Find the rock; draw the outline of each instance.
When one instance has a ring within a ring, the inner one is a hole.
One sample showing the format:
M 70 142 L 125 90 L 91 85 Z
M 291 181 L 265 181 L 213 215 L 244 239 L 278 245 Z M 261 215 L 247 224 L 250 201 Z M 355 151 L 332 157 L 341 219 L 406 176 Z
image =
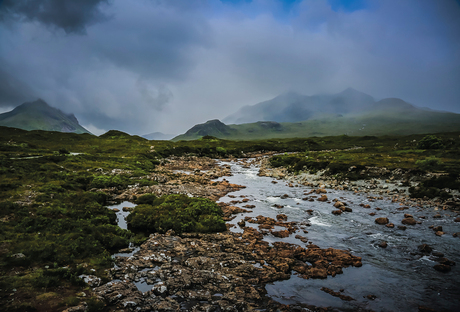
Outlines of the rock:
M 408 227 L 404 226 L 399 225 L 397 228 L 401 230 L 406 230 L 407 228 Z
M 382 241 L 379 245 L 379 247 L 383 248 L 387 248 L 388 245 L 386 241 Z
M 133 210 L 133 207 L 123 207 L 122 210 L 126 212 L 129 212 Z
M 282 205 L 274 204 L 273 207 L 280 209 L 285 207 Z
M 454 219 L 454 222 L 460 222 L 460 217 L 458 217 Z
M 441 231 L 438 231 L 434 233 L 438 236 L 441 236 L 445 234 L 445 233 Z
M 438 214 L 437 214 L 432 217 L 434 218 L 442 218 L 442 215 Z
M 460 237 L 460 232 L 455 232 L 457 233 L 453 233 L 453 237 Z
M 404 218 L 412 218 L 414 217 L 410 214 L 404 214 Z
M 287 215 L 283 214 L 280 214 L 276 216 L 276 219 L 279 221 L 287 221 L 288 218 Z
M 423 244 L 418 246 L 418 250 L 423 253 L 428 254 L 432 252 L 432 247 L 430 247 L 430 246 L 426 244 Z
M 333 213 L 331 214 L 337 215 L 341 215 L 342 214 L 342 210 L 335 210 L 331 212 Z
M 392 223 L 388 223 L 390 224 L 386 224 L 386 227 L 390 228 L 394 228 L 394 224 Z
M 328 197 L 325 195 L 321 195 L 321 197 L 317 199 L 317 201 L 324 202 L 328 200 Z
M 355 300 L 355 299 L 349 296 L 347 296 L 340 293 L 342 292 L 336 292 L 331 289 L 324 287 L 322 287 L 321 290 L 335 297 L 337 297 L 341 299 L 342 300 L 346 301 L 350 301 Z
M 451 267 L 449 265 L 441 264 L 435 264 L 433 268 L 438 271 L 440 272 L 447 273 L 445 272 L 449 272 L 451 271 Z
M 112 208 L 112 211 L 117 212 L 119 212 L 121 210 L 117 208 Z
M 435 232 L 442 231 L 443 230 L 442 226 L 437 226 L 432 228 L 434 232 L 435 230 Z
M 237 224 L 238 224 L 238 226 L 242 228 L 245 227 L 246 224 L 244 220 L 240 220 Z
M 336 208 L 338 208 L 344 206 L 344 203 L 340 201 L 336 201 L 333 206 Z
M 415 221 L 412 217 L 410 218 L 405 218 L 402 220 L 402 224 L 407 225 L 415 225 L 417 223 L 416 220 Z
M 370 300 L 374 300 L 378 297 L 376 296 L 371 294 L 369 295 L 368 295 L 364 298 L 366 298 Z
M 389 222 L 388 218 L 384 217 L 380 217 L 375 219 L 375 223 L 382 225 L 388 224 Z
M 444 257 L 444 254 L 440 252 L 436 251 L 434 251 L 432 252 L 433 256 L 438 257 Z
M 375 216 L 377 214 L 374 212 L 368 214 L 371 216 Z

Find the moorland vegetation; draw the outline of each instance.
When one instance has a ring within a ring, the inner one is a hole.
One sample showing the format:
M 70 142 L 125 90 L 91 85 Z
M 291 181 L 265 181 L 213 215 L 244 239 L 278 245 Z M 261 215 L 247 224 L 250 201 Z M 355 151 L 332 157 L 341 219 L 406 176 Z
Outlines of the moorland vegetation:
M 98 137 L 92 135 L 39 131 L 27 131 L 0 126 L 0 305 L 11 311 L 58 311 L 81 302 L 75 295 L 87 287 L 78 276 L 85 274 L 95 275 L 104 280 L 107 276 L 105 270 L 113 265 L 111 254 L 131 244 L 140 244 L 152 232 L 163 233 L 172 228 L 176 233 L 191 232 L 213 232 L 226 230 L 220 208 L 209 199 L 191 198 L 184 195 L 168 195 L 161 197 L 146 195 L 137 198 L 135 208 L 128 218 L 129 231 L 117 227 L 115 213 L 106 207 L 112 199 L 104 190 L 108 188 L 126 189 L 131 185 L 149 185 L 158 184 L 150 176 L 159 164 L 167 161 L 167 157 L 188 155 L 218 158 L 248 157 L 256 153 L 277 152 L 270 160 L 272 167 L 282 166 L 293 172 L 326 170 L 325 174 L 333 175 L 338 178 L 357 179 L 350 167 L 384 167 L 390 169 L 401 169 L 415 174 L 430 171 L 439 173 L 423 181 L 411 191 L 412 196 L 446 197 L 445 188 L 460 189 L 459 177 L 460 133 L 439 133 L 432 135 L 387 136 L 379 137 L 371 136 L 359 137 L 349 136 L 272 139 L 252 141 L 230 141 L 208 136 L 192 141 L 151 141 L 118 131 L 110 131 Z M 103 304 L 94 299 L 86 299 L 90 310 L 102 309 Z

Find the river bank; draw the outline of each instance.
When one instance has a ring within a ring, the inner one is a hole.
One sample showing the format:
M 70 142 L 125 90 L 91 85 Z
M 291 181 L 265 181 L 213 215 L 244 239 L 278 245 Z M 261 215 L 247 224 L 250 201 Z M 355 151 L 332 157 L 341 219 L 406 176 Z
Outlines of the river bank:
M 370 287 L 362 299 L 356 297 L 364 292 L 355 290 L 369 284 L 366 274 L 385 274 L 383 269 L 371 263 L 389 256 L 381 254 L 376 261 L 355 255 L 356 251 L 365 257 L 369 242 L 380 254 L 382 250 L 389 251 L 397 262 L 410 255 L 410 261 L 430 261 L 430 274 L 442 274 L 433 269 L 433 263 L 450 272 L 450 279 L 458 274 L 452 256 L 459 250 L 454 247 L 445 254 L 427 244 L 425 249 L 418 250 L 418 245 L 408 247 L 400 242 L 402 233 L 413 233 L 412 225 L 401 225 L 402 219 L 412 219 L 415 227 L 423 225 L 425 230 L 416 238 L 417 244 L 422 242 L 421 236 L 431 232 L 435 238 L 437 232 L 427 229 L 426 219 L 442 224 L 448 235 L 454 235 L 458 227 L 452 220 L 454 213 L 437 218 L 437 206 L 420 216 L 420 211 L 425 205 L 406 207 L 406 197 L 385 197 L 379 194 L 369 194 L 365 191 L 341 189 L 325 179 L 314 179 L 304 175 L 299 177 L 287 174 L 281 170 L 270 170 L 266 164 L 266 159 L 262 155 L 255 159 L 235 160 L 219 163 L 209 159 L 203 160 L 172 159 L 156 176 L 161 183 L 153 188 L 135 188 L 113 195 L 117 199 L 128 199 L 154 190 L 170 191 L 215 199 L 220 194 L 220 203 L 231 231 L 219 234 L 179 235 L 172 233 L 153 235 L 130 257 L 116 257 L 116 267 L 111 270 L 112 282 L 93 289 L 94 293 L 116 310 L 195 311 L 241 311 L 248 310 L 271 311 L 281 310 L 290 311 L 312 311 L 353 309 L 382 311 L 387 304 L 389 312 L 395 307 L 388 290 Z M 360 226 L 365 227 L 347 239 L 344 233 L 330 231 L 340 224 L 343 228 Z M 389 208 L 396 213 L 385 226 L 376 224 L 374 219 L 387 217 Z M 297 293 L 305 285 L 314 285 L 315 291 L 302 298 Z M 415 303 L 409 305 L 430 311 L 418 294 L 413 294 Z M 449 307 L 449 301 L 459 291 L 451 287 L 442 305 Z M 256 191 L 271 187 L 260 199 Z M 357 246 L 348 244 L 350 240 L 367 241 Z M 342 242 L 333 241 L 333 236 L 341 236 Z M 244 179 L 246 188 L 239 184 L 241 175 Z M 323 213 L 324 207 L 329 207 L 328 217 Z M 343 269 L 351 266 L 357 267 L 351 272 Z M 331 211 L 340 211 L 343 216 L 338 217 Z M 340 276 L 343 288 L 335 280 Z M 389 275 L 397 278 L 390 267 Z M 258 185 L 257 179 L 263 179 L 263 184 Z M 367 257 L 374 258 L 374 254 L 367 253 Z M 352 276 L 363 278 L 361 282 Z M 325 282 L 313 282 L 316 278 Z M 424 274 L 428 266 L 422 268 Z M 403 249 L 400 255 L 397 249 Z M 346 302 L 357 302 L 350 305 Z M 345 217 L 353 215 L 357 218 Z

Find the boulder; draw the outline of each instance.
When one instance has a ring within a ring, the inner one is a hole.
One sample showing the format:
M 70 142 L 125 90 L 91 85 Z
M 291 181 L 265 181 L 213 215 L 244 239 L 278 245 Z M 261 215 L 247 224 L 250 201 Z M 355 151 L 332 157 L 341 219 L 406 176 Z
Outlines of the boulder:
M 411 217 L 412 218 L 405 218 L 402 220 L 402 224 L 407 225 L 415 225 L 417 223 L 416 220 Z
M 375 223 L 382 225 L 388 224 L 389 222 L 388 218 L 382 217 L 377 218 L 375 219 Z

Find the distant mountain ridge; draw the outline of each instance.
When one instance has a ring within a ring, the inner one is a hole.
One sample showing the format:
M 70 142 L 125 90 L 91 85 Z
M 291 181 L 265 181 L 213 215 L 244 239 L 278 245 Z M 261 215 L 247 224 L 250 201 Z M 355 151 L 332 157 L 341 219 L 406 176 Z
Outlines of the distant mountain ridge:
M 3 126 L 17 128 L 25 130 L 38 130 L 53 131 L 77 133 L 91 133 L 80 125 L 76 117 L 72 114 L 67 114 L 56 108 L 52 107 L 43 100 L 39 99 L 33 102 L 27 102 L 20 105 L 13 109 L 12 111 L 0 114 L 0 126 Z
M 290 122 L 298 122 L 320 117 L 326 115 L 362 114 L 363 113 L 381 109 L 383 104 L 387 108 L 400 108 L 400 106 L 413 107 L 412 105 L 399 99 L 385 99 L 377 102 L 372 96 L 356 90 L 351 87 L 339 93 L 330 95 L 318 95 L 308 96 L 293 92 L 284 93 L 270 100 L 266 101 L 250 106 L 243 107 L 236 112 L 223 119 L 224 124 L 240 124 L 261 121 Z
M 460 114 L 438 111 L 417 107 L 398 98 L 388 98 L 376 101 L 373 97 L 350 88 L 334 95 L 324 95 L 306 96 L 291 92 L 285 93 L 271 100 L 259 103 L 252 106 L 245 106 L 235 113 L 225 118 L 225 124 L 216 119 L 202 124 L 196 125 L 185 133 L 174 138 L 173 141 L 198 139 L 203 136 L 208 135 L 222 139 L 245 140 L 322 136 L 349 135 L 359 136 L 372 135 L 402 135 L 460 131 Z
M 161 132 L 155 132 L 147 134 L 141 136 L 144 138 L 150 140 L 169 140 L 176 136 L 177 135 L 169 134 L 165 134 Z

